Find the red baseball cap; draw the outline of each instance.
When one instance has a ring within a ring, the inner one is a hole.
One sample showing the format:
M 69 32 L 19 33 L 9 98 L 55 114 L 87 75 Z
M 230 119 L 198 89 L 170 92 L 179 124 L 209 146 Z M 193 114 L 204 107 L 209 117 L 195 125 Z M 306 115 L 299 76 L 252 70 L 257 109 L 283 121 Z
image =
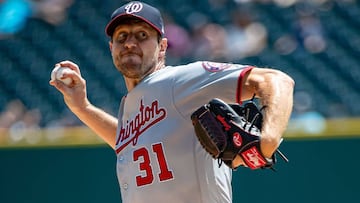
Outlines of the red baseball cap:
M 147 4 L 142 2 L 136 1 L 132 1 L 122 6 L 117 9 L 112 13 L 110 22 L 107 25 L 105 29 L 105 33 L 110 37 L 112 37 L 116 27 L 120 24 L 122 19 L 126 17 L 135 17 L 147 23 L 152 27 L 162 36 L 165 34 L 163 20 L 161 14 L 158 9 Z

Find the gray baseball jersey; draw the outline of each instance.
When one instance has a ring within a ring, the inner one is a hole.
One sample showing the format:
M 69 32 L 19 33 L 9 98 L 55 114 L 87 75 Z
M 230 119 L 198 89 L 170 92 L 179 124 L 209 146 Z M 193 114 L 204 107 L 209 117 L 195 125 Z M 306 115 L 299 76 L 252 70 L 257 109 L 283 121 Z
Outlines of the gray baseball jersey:
M 231 186 L 232 172 L 224 163 L 220 168 L 217 160 L 213 159 L 201 146 L 196 138 L 190 116 L 195 110 L 216 97 L 230 103 L 239 102 L 241 87 L 241 80 L 243 76 L 252 67 L 242 65 L 207 62 L 196 62 L 187 65 L 166 67 L 149 75 L 122 99 L 118 115 L 119 123 L 116 140 L 117 166 L 117 174 L 123 203 L 146 203 L 150 202 L 159 203 L 225 203 L 232 202 L 232 190 Z

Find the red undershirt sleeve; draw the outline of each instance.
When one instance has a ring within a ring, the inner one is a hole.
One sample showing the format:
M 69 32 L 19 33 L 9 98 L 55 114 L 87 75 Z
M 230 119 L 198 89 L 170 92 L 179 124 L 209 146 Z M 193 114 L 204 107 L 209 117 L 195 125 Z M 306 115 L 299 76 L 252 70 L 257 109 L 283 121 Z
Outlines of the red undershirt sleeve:
M 236 102 L 240 104 L 242 104 L 241 97 L 242 91 L 241 93 L 242 89 L 242 85 L 244 77 L 248 72 L 254 68 L 254 66 L 249 66 L 245 68 L 244 69 L 240 74 L 238 80 L 237 90 L 236 93 L 237 93 L 236 96 Z

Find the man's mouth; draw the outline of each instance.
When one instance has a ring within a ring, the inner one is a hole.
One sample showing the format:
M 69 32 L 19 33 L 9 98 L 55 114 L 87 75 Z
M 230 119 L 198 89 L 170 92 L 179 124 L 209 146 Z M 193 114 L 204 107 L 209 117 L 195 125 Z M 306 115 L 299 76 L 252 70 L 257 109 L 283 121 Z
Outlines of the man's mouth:
M 126 52 L 122 54 L 121 53 L 121 57 L 128 56 L 139 56 L 140 58 L 140 55 L 134 52 Z

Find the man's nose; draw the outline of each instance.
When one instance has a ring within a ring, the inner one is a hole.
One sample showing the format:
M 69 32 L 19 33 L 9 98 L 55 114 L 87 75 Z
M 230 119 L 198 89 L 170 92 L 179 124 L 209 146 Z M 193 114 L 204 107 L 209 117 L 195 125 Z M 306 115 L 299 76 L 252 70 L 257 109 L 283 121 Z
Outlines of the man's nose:
M 126 40 L 124 44 L 125 47 L 127 48 L 131 48 L 137 46 L 137 41 L 134 35 L 130 35 Z

